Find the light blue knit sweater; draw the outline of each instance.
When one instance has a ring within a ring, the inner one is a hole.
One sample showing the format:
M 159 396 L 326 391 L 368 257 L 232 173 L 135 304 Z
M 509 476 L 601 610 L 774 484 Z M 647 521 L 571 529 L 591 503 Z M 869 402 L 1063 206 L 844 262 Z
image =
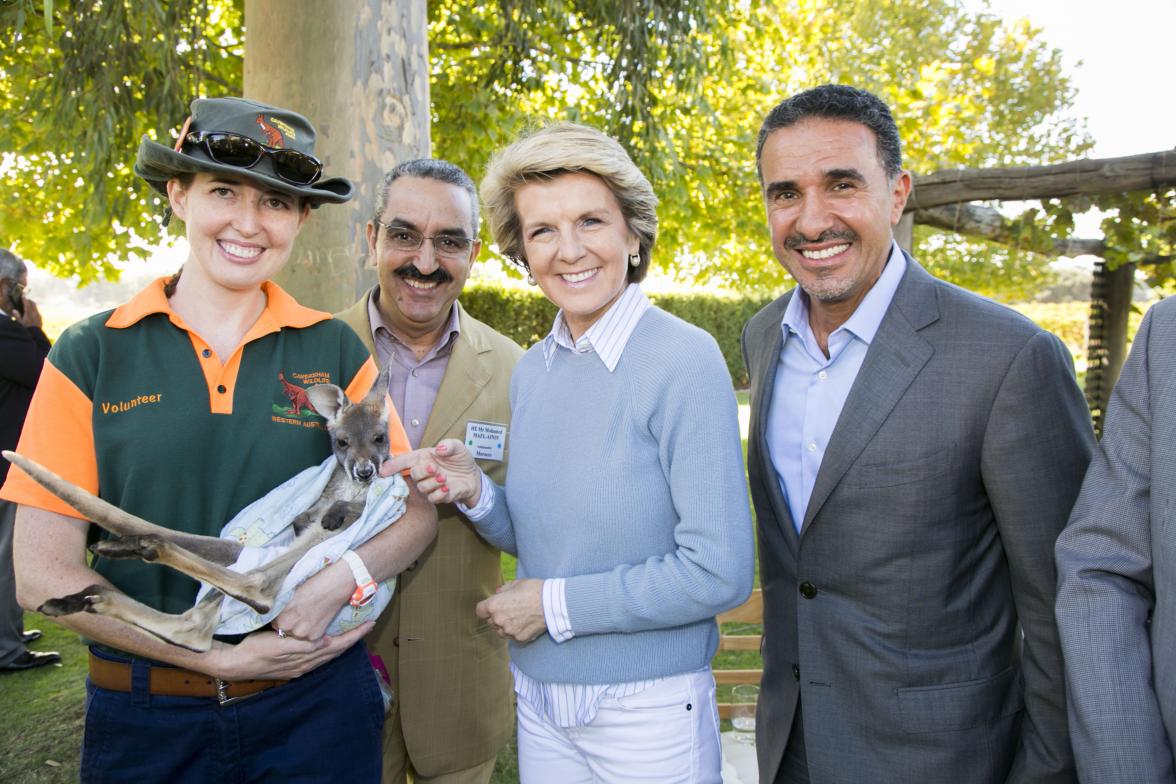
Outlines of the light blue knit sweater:
M 640 320 L 612 374 L 594 352 L 577 354 L 560 347 L 547 370 L 541 342 L 526 353 L 512 375 L 510 461 L 505 489 L 497 487 L 493 510 L 475 526 L 489 542 L 519 556 L 518 578 L 566 577 L 566 599 L 574 638 L 558 645 L 546 633 L 528 644 L 511 644 L 512 661 L 528 676 L 543 682 L 598 684 L 650 679 L 695 670 L 708 664 L 718 645 L 715 615 L 746 600 L 753 582 L 753 539 L 734 394 L 723 357 L 709 334 L 653 307 Z

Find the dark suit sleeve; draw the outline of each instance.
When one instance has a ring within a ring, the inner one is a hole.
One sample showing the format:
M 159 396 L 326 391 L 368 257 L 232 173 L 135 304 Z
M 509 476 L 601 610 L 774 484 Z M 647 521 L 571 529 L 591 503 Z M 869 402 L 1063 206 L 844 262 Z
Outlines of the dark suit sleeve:
M 1056 538 L 1065 525 L 1095 444 L 1087 406 L 1075 381 L 1071 359 L 1064 345 L 1050 333 L 1038 332 L 1024 345 L 1009 367 L 996 396 L 985 434 L 981 457 L 982 476 L 1009 564 L 1015 605 L 1024 634 L 1022 668 L 1025 687 L 1025 713 L 1022 726 L 1022 740 L 1008 780 L 1020 782 L 1073 781 L 1073 764 L 1067 728 L 1062 658 L 1053 611 L 1056 583 L 1052 554 Z
M 1150 501 L 1152 474 L 1152 387 L 1149 355 L 1154 311 L 1146 315 L 1109 404 L 1104 435 L 1067 528 L 1057 542 L 1059 580 L 1057 615 L 1067 666 L 1071 726 L 1075 755 L 1083 782 L 1174 782 L 1173 751 L 1163 725 L 1153 681 L 1153 664 L 1148 622 L 1155 604 Z M 1172 346 L 1157 340 L 1157 351 L 1172 351 Z
M 28 389 L 34 388 L 40 375 L 44 360 L 50 350 L 50 342 L 43 331 L 36 327 L 27 328 L 18 322 L 0 314 L 0 374 L 0 378 Z

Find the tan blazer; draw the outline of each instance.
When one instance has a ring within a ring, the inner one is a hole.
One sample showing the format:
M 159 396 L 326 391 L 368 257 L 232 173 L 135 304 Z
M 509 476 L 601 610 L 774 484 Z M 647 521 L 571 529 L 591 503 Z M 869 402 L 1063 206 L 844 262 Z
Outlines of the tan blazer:
M 395 597 L 367 641 L 370 650 L 382 657 L 392 677 L 405 742 L 414 770 L 429 777 L 469 768 L 493 758 L 512 734 L 514 716 L 513 693 L 506 646 L 474 612 L 475 604 L 492 594 L 501 583 L 500 552 L 481 539 L 453 505 L 439 505 L 439 535 L 416 562 L 400 575 Z M 458 304 L 460 333 L 454 345 L 446 371 L 420 444 L 426 447 L 448 437 L 464 438 L 467 420 L 510 423 L 509 386 L 511 372 L 523 352 L 517 344 L 466 313 Z M 336 316 L 351 326 L 376 357 L 368 311 L 371 290 L 359 302 Z M 482 468 L 497 483 L 505 482 L 506 462 L 479 461 Z

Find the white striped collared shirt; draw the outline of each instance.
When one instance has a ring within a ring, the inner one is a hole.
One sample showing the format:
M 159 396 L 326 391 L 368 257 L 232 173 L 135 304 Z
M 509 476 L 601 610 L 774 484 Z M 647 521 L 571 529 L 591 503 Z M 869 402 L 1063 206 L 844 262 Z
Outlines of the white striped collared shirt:
M 543 352 L 548 371 L 558 346 L 577 353 L 584 353 L 591 350 L 595 351 L 610 372 L 614 371 L 626 345 L 641 317 L 652 305 L 636 283 L 629 283 L 615 303 L 574 343 L 561 310 L 556 316 L 551 330 L 544 340 Z

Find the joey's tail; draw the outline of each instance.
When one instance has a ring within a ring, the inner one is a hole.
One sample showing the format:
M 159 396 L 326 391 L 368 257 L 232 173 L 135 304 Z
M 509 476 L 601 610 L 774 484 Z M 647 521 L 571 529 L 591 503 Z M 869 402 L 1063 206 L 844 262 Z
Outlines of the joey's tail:
M 30 476 L 42 486 L 73 508 L 85 518 L 114 533 L 125 536 L 160 532 L 161 527 L 122 510 L 69 482 L 38 463 L 14 452 L 5 450 L 0 454 Z

